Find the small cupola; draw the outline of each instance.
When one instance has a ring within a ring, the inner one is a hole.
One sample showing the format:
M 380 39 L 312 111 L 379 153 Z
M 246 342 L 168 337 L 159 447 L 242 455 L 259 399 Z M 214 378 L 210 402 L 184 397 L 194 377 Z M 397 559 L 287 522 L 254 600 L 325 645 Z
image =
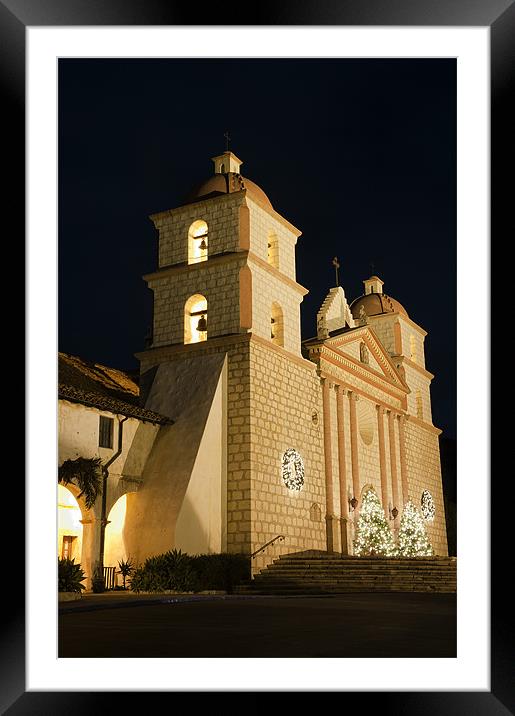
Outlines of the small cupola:
M 363 281 L 365 290 L 365 296 L 373 293 L 378 294 L 382 294 L 383 292 L 382 287 L 384 283 L 381 279 L 374 275 L 367 279 Z
M 234 154 L 229 151 L 227 151 L 222 154 L 211 158 L 214 163 L 215 174 L 240 173 L 240 167 L 243 162 Z

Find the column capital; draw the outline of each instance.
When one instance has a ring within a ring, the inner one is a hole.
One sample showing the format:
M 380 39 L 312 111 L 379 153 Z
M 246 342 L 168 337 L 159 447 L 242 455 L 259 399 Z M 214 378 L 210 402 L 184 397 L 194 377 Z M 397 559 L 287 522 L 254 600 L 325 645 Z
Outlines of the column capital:
M 349 400 L 353 400 L 357 402 L 359 399 L 359 395 L 355 393 L 355 392 L 351 390 L 347 390 L 347 393 Z
M 384 406 L 380 404 L 376 404 L 375 406 L 377 411 L 379 415 L 383 415 L 385 411 L 385 410 Z

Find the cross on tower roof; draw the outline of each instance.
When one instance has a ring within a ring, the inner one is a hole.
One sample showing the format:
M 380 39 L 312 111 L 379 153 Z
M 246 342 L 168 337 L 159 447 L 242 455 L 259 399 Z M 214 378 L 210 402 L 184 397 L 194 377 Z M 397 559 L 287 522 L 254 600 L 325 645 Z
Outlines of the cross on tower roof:
M 224 134 L 224 136 L 226 140 L 226 147 L 225 151 L 229 151 L 229 145 L 230 139 L 231 139 L 228 131 L 227 130 Z
M 336 281 L 336 286 L 339 286 L 339 283 L 338 270 L 340 266 L 339 262 L 338 261 L 338 257 L 335 256 L 332 261 L 333 266 L 335 267 Z

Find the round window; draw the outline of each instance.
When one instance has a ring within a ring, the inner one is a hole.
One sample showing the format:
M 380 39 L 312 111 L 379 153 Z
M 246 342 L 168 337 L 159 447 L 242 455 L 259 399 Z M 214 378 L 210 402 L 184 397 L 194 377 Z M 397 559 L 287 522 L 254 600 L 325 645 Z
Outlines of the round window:
M 304 464 L 302 458 L 298 452 L 292 448 L 285 450 L 282 459 L 282 463 L 281 472 L 283 481 L 288 489 L 297 491 L 301 490 L 304 483 Z
M 435 514 L 435 506 L 433 498 L 431 494 L 428 490 L 423 490 L 421 497 L 421 511 L 423 516 L 426 521 L 433 521 Z

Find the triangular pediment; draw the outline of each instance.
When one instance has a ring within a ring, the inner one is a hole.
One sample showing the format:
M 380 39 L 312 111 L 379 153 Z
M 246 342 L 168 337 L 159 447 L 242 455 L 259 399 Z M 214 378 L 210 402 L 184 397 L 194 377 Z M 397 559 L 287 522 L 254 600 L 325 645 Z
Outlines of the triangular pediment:
M 390 356 L 372 329 L 368 326 L 362 326 L 328 338 L 323 342 L 325 347 L 347 359 L 350 368 L 354 368 L 360 372 L 366 371 L 371 377 L 375 376 L 383 380 L 387 380 L 390 384 L 409 392 L 409 388 Z

